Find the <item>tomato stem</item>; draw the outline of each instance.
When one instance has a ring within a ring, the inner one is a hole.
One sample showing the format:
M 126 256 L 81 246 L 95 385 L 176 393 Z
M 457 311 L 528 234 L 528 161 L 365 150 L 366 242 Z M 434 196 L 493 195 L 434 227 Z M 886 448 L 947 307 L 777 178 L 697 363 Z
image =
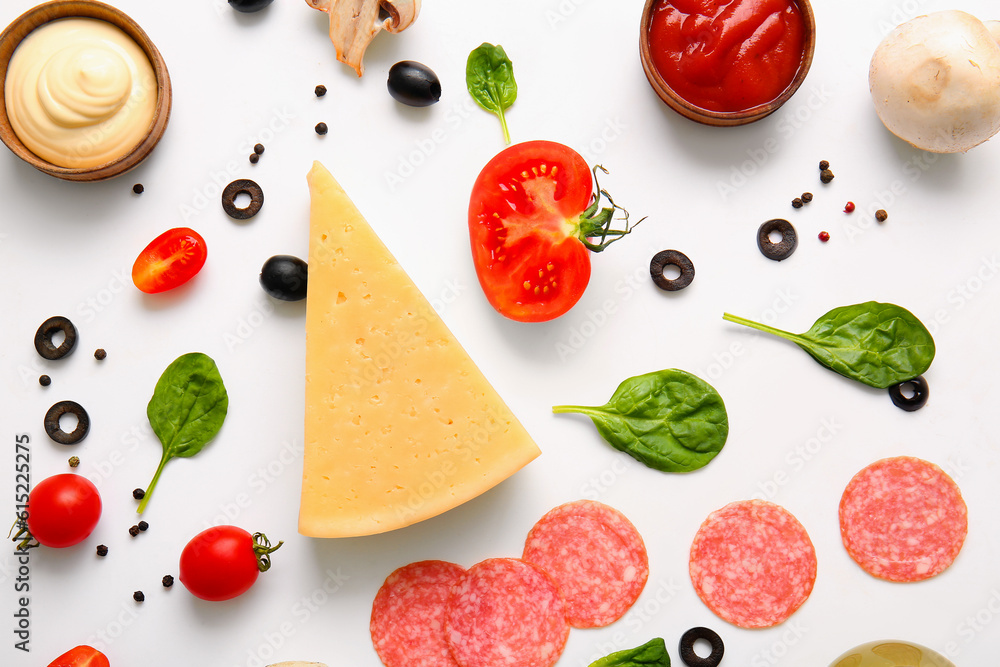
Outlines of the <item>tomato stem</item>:
M 590 250 L 594 252 L 601 252 L 614 242 L 631 232 L 634 227 L 643 221 L 645 217 L 630 226 L 628 211 L 614 202 L 610 194 L 600 186 L 597 172 L 609 173 L 602 165 L 594 165 L 593 172 L 596 192 L 593 196 L 592 204 L 579 216 L 577 237 Z M 616 211 L 622 211 L 625 229 L 611 229 Z M 602 195 L 610 203 L 611 207 L 600 207 Z M 589 239 L 600 239 L 595 243 Z
M 263 533 L 255 532 L 253 535 L 253 549 L 257 559 L 257 564 L 259 572 L 266 572 L 271 566 L 270 555 L 272 553 L 282 546 L 283 541 L 272 547 L 269 540 Z
M 27 526 L 26 518 L 26 514 L 17 514 L 17 517 L 8 534 L 8 537 L 19 544 L 15 547 L 15 552 L 24 552 L 31 548 L 39 547 L 40 543 L 32 536 Z M 17 528 L 17 534 L 13 533 L 15 528 Z

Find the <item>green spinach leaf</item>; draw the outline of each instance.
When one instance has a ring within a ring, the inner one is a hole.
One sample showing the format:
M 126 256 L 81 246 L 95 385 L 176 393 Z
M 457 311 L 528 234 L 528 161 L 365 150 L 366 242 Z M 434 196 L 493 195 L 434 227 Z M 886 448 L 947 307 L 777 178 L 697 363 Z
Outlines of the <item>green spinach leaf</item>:
M 666 649 L 664 640 L 660 638 L 655 638 L 636 648 L 615 652 L 592 663 L 589 667 L 628 667 L 639 666 L 670 667 L 670 658 Z
M 154 432 L 162 444 L 163 453 L 158 467 L 137 510 L 141 514 L 147 505 L 167 461 L 176 457 L 191 457 L 199 453 L 218 433 L 225 419 L 228 408 L 228 395 L 216 364 L 210 357 L 201 353 L 189 353 L 179 357 L 167 367 L 156 384 L 152 397 L 147 406 L 147 416 Z
M 721 397 L 713 387 L 693 374 L 678 369 L 667 369 L 630 378 L 621 383 L 605 406 L 554 406 L 553 413 L 575 412 L 589 416 L 604 439 L 615 448 L 627 453 L 647 466 L 665 472 L 689 472 L 705 466 L 721 451 L 727 439 L 729 427 L 726 409 Z
M 819 318 L 808 331 L 802 334 L 794 334 L 726 313 L 725 320 L 779 336 L 796 343 L 822 365 L 844 376 L 877 388 L 886 388 L 912 379 L 924 373 L 929 367 L 935 355 L 935 345 L 931 334 L 913 314 L 900 306 L 871 301 L 833 309 Z
M 500 120 L 506 144 L 510 144 L 511 140 L 504 113 L 514 102 L 517 96 L 517 85 L 514 77 L 512 63 L 501 46 L 484 43 L 471 52 L 468 58 L 466 73 L 467 87 L 471 95 L 482 108 L 497 115 Z

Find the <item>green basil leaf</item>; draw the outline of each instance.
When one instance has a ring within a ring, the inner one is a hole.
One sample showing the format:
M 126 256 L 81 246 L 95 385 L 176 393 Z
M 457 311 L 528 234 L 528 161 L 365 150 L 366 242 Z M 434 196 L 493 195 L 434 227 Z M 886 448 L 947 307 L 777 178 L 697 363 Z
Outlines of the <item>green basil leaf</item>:
M 885 388 L 911 380 L 927 371 L 935 355 L 935 344 L 929 331 L 911 312 L 897 305 L 872 301 L 833 309 L 819 318 L 808 331 L 802 334 L 794 334 L 725 313 L 723 319 L 779 336 L 796 343 L 822 365 L 844 376 L 877 388 Z
M 167 367 L 157 382 L 152 397 L 147 406 L 147 416 L 154 432 L 160 440 L 163 451 L 160 463 L 138 509 L 139 514 L 144 511 L 167 461 L 176 457 L 191 457 L 199 453 L 217 434 L 221 428 L 228 411 L 228 395 L 217 366 L 211 358 L 201 353 L 189 353 L 179 357 Z
M 514 77 L 512 63 L 501 46 L 484 43 L 471 52 L 467 61 L 466 77 L 468 90 L 477 103 L 485 110 L 497 115 L 500 120 L 506 144 L 512 143 L 506 122 L 504 111 L 513 104 L 517 96 L 517 85 Z
M 654 638 L 642 646 L 613 653 L 592 663 L 589 667 L 624 667 L 641 666 L 670 667 L 670 658 L 666 649 L 664 640 L 660 638 Z
M 615 448 L 625 452 L 648 467 L 665 472 L 689 472 L 705 466 L 723 449 L 728 436 L 728 418 L 723 399 L 713 387 L 693 374 L 678 369 L 667 369 L 630 378 L 621 383 L 608 403 L 603 406 L 554 406 L 553 413 L 573 412 L 588 415 L 604 439 Z

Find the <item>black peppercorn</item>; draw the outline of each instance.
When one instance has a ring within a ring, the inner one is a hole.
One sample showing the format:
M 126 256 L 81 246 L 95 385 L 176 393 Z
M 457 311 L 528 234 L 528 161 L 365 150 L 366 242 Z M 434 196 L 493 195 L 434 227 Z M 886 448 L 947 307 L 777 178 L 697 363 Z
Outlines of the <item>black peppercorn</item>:
M 97 555 L 101 557 L 105 557 L 108 553 L 108 546 L 101 544 L 97 546 L 96 551 Z
M 820 171 L 824 171 L 829 169 L 830 165 L 829 161 L 825 160 L 821 160 L 819 163 L 819 169 Z
M 133 526 L 129 528 L 129 532 L 130 536 L 134 537 L 138 535 L 140 531 L 139 527 L 137 525 L 133 525 Z
M 39 377 L 39 384 L 42 386 L 49 386 L 51 383 L 51 379 L 49 375 L 44 374 Z
M 165 575 L 162 579 L 162 584 L 164 588 L 169 588 L 173 585 L 174 581 L 174 577 L 170 575 Z
M 107 355 L 106 349 L 101 348 L 95 349 L 94 356 L 96 360 L 102 360 L 106 359 Z
M 876 220 L 881 223 L 887 220 L 888 216 L 887 212 L 883 209 L 876 210 L 875 216 Z
M 810 192 L 804 192 L 801 196 L 801 200 L 805 203 L 810 203 L 813 199 L 813 194 Z
M 794 198 L 791 203 L 793 207 L 797 209 L 802 207 L 803 205 L 803 200 L 800 198 Z
M 821 182 L 825 184 L 831 182 L 834 178 L 834 174 L 830 169 L 826 169 L 821 171 L 820 178 Z
M 149 524 L 145 521 L 140 521 L 137 525 L 137 527 L 140 531 L 144 532 L 149 529 Z
M 323 84 L 315 86 L 315 95 L 318 97 L 323 97 L 327 93 L 327 89 Z
M 259 155 L 256 153 L 251 153 L 248 158 L 250 163 L 253 164 L 257 164 L 259 160 Z
M 325 135 L 328 131 L 328 127 L 326 123 L 320 121 L 315 127 L 315 132 L 319 135 Z
M 140 194 L 144 192 L 144 186 L 140 183 L 138 183 L 133 186 L 132 191 L 136 194 Z
M 265 148 L 263 144 L 259 143 L 257 143 L 253 148 L 253 150 L 256 155 L 260 155 L 264 152 Z
M 133 599 L 137 602 L 143 602 L 145 598 L 143 592 L 141 591 L 135 591 L 133 594 Z
M 140 488 L 135 488 L 132 493 L 134 499 L 139 500 L 143 499 L 145 495 L 145 491 Z

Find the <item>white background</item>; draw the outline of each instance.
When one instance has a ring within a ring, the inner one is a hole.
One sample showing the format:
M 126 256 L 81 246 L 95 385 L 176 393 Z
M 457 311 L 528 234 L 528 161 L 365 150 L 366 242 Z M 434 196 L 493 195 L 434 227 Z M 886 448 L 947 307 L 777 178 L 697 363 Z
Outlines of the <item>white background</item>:
M 989 0 L 819 0 L 815 9 L 819 37 L 813 67 L 802 88 L 777 115 L 744 128 L 708 128 L 680 118 L 654 97 L 637 59 L 641 2 L 612 0 L 427 1 L 414 27 L 400 35 L 381 34 L 369 48 L 363 79 L 335 60 L 324 16 L 299 0 L 279 0 L 258 15 L 237 15 L 223 0 L 164 2 L 117 0 L 156 42 L 171 70 L 175 102 L 166 135 L 151 157 L 133 173 L 106 183 L 74 184 L 50 178 L 0 150 L 0 265 L 2 272 L 0 500 L 13 506 L 15 434 L 30 434 L 33 483 L 63 470 L 71 453 L 101 490 L 105 512 L 95 533 L 77 548 L 33 551 L 30 558 L 31 654 L 13 650 L 16 566 L 11 548 L 0 550 L 0 663 L 42 666 L 73 645 L 89 642 L 105 651 L 116 667 L 141 664 L 246 667 L 293 659 L 366 667 L 379 665 L 367 632 L 371 600 L 387 573 L 411 561 L 436 557 L 469 566 L 486 557 L 519 555 L 529 526 L 556 504 L 589 496 L 621 509 L 647 540 L 651 564 L 649 584 L 629 616 L 607 629 L 572 631 L 560 666 L 584 666 L 600 655 L 663 636 L 677 665 L 676 642 L 689 626 L 713 626 L 727 642 L 725 665 L 824 666 L 853 644 L 884 638 L 912 639 L 950 655 L 960 667 L 994 665 L 1000 646 L 1000 533 L 996 421 L 1000 284 L 996 198 L 1000 139 L 962 155 L 937 157 L 912 149 L 883 130 L 866 91 L 869 55 L 890 27 L 918 13 L 957 7 L 991 19 Z M 259 268 L 274 253 L 307 254 L 308 194 L 305 175 L 313 159 L 325 162 L 536 440 L 544 454 L 501 486 L 440 517 L 387 535 L 325 541 L 296 535 L 303 414 L 304 303 L 275 303 L 257 285 Z M 564 142 L 612 171 L 601 183 L 642 222 L 632 237 L 594 258 L 591 286 L 572 312 L 548 324 L 524 325 L 498 317 L 482 296 L 468 252 L 466 213 L 470 188 L 480 168 L 503 147 L 498 120 L 474 106 L 464 87 L 465 56 L 483 41 L 503 44 L 514 63 L 520 94 L 508 117 L 514 141 L 542 138 Z M 687 553 L 696 528 L 712 510 L 755 494 L 786 506 L 806 526 L 816 547 L 820 572 L 811 598 L 788 622 L 771 629 L 750 632 L 727 625 L 700 603 L 687 577 Z M 954 476 L 969 504 L 969 537 L 955 565 L 938 577 L 915 585 L 873 579 L 853 563 L 840 543 L 836 506 L 847 482 L 862 467 L 882 457 L 906 454 L 934 461 Z M 600 404 L 628 376 L 668 367 L 686 368 L 713 383 L 727 403 L 732 428 L 726 450 L 704 470 L 684 476 L 651 471 L 605 445 L 585 417 L 551 415 L 554 403 Z M 885 394 L 828 372 L 791 344 L 723 322 L 726 310 L 799 332 L 832 307 L 873 299 L 897 303 L 916 313 L 935 334 L 938 353 L 928 374 L 931 402 L 915 414 L 896 409 Z M 147 485 L 161 454 L 144 411 L 158 374 L 178 355 L 195 349 L 215 357 L 230 392 L 230 414 L 219 437 L 197 458 L 170 462 L 145 516 L 150 531 L 132 540 L 126 531 L 137 519 L 130 490 Z M 214 523 L 232 523 L 286 542 L 249 594 L 225 603 L 208 603 L 160 586 L 189 537 Z M 194 281 L 170 294 L 143 296 L 127 278 L 136 254 L 159 232 L 184 224 L 201 232 L 210 259 Z M 385 92 L 386 70 L 402 58 L 422 61 L 439 73 L 444 91 L 441 102 L 425 110 L 402 107 Z M 43 434 L 42 416 L 51 403 L 68 398 L 84 403 L 92 418 L 91 435 L 75 449 L 54 444 Z M 30 344 L 37 325 L 55 313 L 72 317 L 80 332 L 79 351 L 61 362 L 42 362 Z M 698 272 L 692 287 L 671 295 L 654 288 L 648 277 L 649 258 L 664 247 L 688 253 Z M 228 219 L 218 202 L 219 188 L 235 178 L 254 178 L 266 191 L 264 210 L 245 224 Z M 764 259 L 755 246 L 756 227 L 771 217 L 788 217 L 800 232 L 799 250 L 781 264 Z M 32 0 L 3 0 L 0 24 L 32 6 Z M 823 187 L 815 165 L 829 159 L 837 178 Z M 797 212 L 788 202 L 807 189 L 817 196 Z M 267 145 L 259 165 L 246 160 L 257 140 Z M 882 226 L 870 216 L 880 206 L 891 216 Z M 325 138 L 312 131 L 319 120 L 331 126 Z M 99 542 L 111 548 L 103 561 L 93 554 Z M 859 205 L 851 217 L 841 212 L 847 199 Z M 90 355 L 99 346 L 109 353 L 101 364 Z M 36 382 L 43 371 L 54 379 L 47 389 Z M 331 91 L 323 99 L 312 94 L 319 82 Z

